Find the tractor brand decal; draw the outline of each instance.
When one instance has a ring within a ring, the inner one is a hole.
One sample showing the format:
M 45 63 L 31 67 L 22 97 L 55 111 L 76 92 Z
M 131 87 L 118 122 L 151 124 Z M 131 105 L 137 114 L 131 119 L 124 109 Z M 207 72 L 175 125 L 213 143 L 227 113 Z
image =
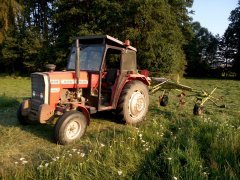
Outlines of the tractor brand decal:
M 52 79 L 51 81 L 50 79 L 50 84 L 60 84 L 60 80 L 56 79 Z
M 61 80 L 61 84 L 75 84 L 78 82 L 75 80 L 68 79 L 70 80 Z M 79 84 L 87 84 L 88 82 L 88 80 L 79 80 Z
M 61 80 L 61 84 L 74 84 L 74 80 Z
M 51 88 L 51 93 L 56 93 L 60 92 L 60 88 Z

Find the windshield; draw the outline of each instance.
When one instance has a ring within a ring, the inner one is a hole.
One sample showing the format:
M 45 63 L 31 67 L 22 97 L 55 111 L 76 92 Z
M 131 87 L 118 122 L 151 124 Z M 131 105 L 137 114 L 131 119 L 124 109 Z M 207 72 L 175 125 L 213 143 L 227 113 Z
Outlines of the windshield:
M 95 45 L 81 45 L 80 50 L 80 70 L 91 70 L 98 71 L 100 70 L 101 62 L 103 56 L 103 52 L 104 46 L 102 45 L 97 46 Z M 75 70 L 76 49 L 76 47 L 72 47 L 67 68 L 69 70 Z

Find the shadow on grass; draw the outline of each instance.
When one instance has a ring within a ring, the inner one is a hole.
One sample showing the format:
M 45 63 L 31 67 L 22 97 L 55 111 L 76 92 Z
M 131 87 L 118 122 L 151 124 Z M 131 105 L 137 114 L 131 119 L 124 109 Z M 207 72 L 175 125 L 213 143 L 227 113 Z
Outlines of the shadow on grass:
M 16 127 L 21 128 L 21 130 L 25 131 L 34 135 L 40 138 L 48 140 L 48 141 L 53 142 L 53 133 L 54 131 L 52 125 L 31 124 L 27 125 L 22 125 L 18 122 L 17 115 L 17 111 L 20 104 L 20 103 L 17 98 L 15 98 L 4 96 L 0 96 L 0 114 L 1 116 L 0 121 L 0 125 L 4 127 L 9 127 L 7 128 Z

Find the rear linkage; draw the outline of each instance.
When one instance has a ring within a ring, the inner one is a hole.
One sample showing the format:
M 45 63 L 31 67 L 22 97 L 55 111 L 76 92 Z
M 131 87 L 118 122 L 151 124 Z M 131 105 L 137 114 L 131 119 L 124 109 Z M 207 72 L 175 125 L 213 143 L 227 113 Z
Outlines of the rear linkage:
M 187 97 L 194 96 L 195 98 L 193 112 L 194 115 L 202 115 L 204 112 L 204 105 L 207 101 L 211 101 L 215 106 L 220 108 L 224 108 L 227 106 L 223 104 L 219 106 L 218 101 L 222 100 L 222 96 L 221 98 L 217 98 L 213 96 L 213 94 L 217 88 L 214 88 L 209 94 L 207 91 L 203 90 L 198 90 L 188 86 L 181 84 L 177 81 L 177 82 L 172 81 L 171 79 L 163 78 L 151 77 L 152 84 L 155 84 L 150 87 L 150 94 L 153 94 L 159 91 L 163 91 L 161 95 L 159 97 L 159 102 L 160 106 L 167 106 L 169 97 L 168 96 L 171 90 L 176 90 L 181 92 L 178 96 L 180 105 L 184 105 L 186 102 L 185 96 L 186 97 L 185 91 L 191 92 L 192 94 Z

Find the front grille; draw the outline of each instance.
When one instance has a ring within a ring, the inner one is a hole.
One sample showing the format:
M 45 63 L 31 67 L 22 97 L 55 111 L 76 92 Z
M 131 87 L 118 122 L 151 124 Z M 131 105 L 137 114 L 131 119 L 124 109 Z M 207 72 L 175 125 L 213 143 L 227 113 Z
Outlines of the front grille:
M 44 79 L 44 75 L 43 74 L 39 74 L 34 73 L 32 74 L 31 75 L 32 94 L 32 100 L 31 105 L 32 109 L 37 111 L 40 105 L 46 103 L 44 100 L 45 98 L 45 91 L 49 91 L 44 87 L 46 87 Z

